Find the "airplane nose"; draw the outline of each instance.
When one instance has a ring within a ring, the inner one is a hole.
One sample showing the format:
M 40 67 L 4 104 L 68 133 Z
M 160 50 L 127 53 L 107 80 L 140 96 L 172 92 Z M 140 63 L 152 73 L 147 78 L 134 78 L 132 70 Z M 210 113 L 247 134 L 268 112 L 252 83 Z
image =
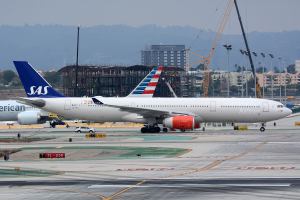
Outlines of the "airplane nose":
M 284 110 L 284 112 L 286 115 L 287 116 L 291 114 L 292 114 L 292 110 L 288 108 L 285 107 Z

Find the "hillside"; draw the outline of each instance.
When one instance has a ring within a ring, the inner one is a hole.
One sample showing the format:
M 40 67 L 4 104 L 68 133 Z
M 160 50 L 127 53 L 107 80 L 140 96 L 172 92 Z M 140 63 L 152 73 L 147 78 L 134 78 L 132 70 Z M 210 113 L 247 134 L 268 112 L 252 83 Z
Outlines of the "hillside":
M 80 57 L 79 62 L 82 64 L 127 64 L 131 65 L 140 63 L 140 50 L 150 44 L 183 44 L 195 51 L 199 52 L 203 55 L 207 54 L 210 48 L 211 42 L 216 33 L 191 27 L 182 27 L 178 26 L 162 27 L 151 25 L 135 27 L 120 25 L 113 26 L 105 26 L 85 27 L 81 28 L 80 47 Z M 76 27 L 55 25 L 37 25 L 33 26 L 16 27 L 6 26 L 0 26 L 0 69 L 5 69 L 12 68 L 12 60 L 27 60 L 39 69 L 57 69 L 67 64 L 75 63 L 76 41 Z M 293 63 L 295 59 L 300 59 L 300 31 L 292 31 L 288 32 L 268 33 L 253 32 L 248 34 L 251 49 L 260 52 L 272 53 L 278 57 L 284 57 L 288 63 Z M 245 63 L 245 59 L 240 56 L 239 49 L 244 47 L 243 41 L 241 35 L 224 35 L 216 50 L 216 53 L 212 63 L 214 67 L 220 69 L 227 69 L 227 56 L 222 44 L 229 43 L 233 45 L 230 58 L 233 68 L 234 64 L 241 64 Z M 270 58 L 264 62 L 270 62 Z

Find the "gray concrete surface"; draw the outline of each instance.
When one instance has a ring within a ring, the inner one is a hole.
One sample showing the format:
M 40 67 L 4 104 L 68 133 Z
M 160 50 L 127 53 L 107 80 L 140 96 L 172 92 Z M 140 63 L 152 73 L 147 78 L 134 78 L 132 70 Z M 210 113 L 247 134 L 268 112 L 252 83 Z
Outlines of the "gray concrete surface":
M 85 138 L 83 134 L 76 134 L 71 131 L 47 129 L 35 130 L 0 130 L 0 137 L 15 137 L 18 131 L 25 137 L 52 137 L 56 139 L 27 143 L 17 142 L 0 144 L 0 149 L 10 149 L 32 147 L 41 148 L 53 148 L 58 151 L 63 151 L 64 148 L 76 147 L 80 150 L 88 146 L 111 147 L 160 147 L 189 149 L 183 154 L 167 157 L 154 156 L 146 157 L 131 157 L 119 159 L 113 158 L 102 159 L 99 153 L 99 159 L 69 160 L 57 159 L 35 160 L 29 159 L 20 161 L 12 159 L 7 162 L 0 160 L 0 199 L 300 199 L 300 128 L 288 126 L 288 123 L 278 122 L 277 126 L 262 133 L 255 129 L 244 131 L 223 130 L 209 129 L 205 132 L 198 131 L 182 133 L 157 134 L 141 135 L 137 129 L 107 129 L 100 131 L 106 133 L 108 137 L 96 139 Z M 8 175 L 1 174 L 1 169 L 44 171 L 57 172 L 48 176 L 33 176 L 24 174 Z M 69 137 L 73 139 L 72 143 L 68 142 Z

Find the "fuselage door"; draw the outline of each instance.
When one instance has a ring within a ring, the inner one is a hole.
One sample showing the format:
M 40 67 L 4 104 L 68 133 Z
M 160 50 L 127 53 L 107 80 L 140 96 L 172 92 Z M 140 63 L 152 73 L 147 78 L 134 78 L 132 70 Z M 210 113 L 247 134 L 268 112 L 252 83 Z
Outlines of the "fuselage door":
M 216 102 L 215 101 L 211 101 L 210 104 L 210 112 L 216 112 Z
M 267 102 L 263 102 L 263 112 L 269 112 L 269 103 Z
M 66 110 L 70 110 L 71 108 L 71 100 L 65 100 L 64 110 L 65 109 Z

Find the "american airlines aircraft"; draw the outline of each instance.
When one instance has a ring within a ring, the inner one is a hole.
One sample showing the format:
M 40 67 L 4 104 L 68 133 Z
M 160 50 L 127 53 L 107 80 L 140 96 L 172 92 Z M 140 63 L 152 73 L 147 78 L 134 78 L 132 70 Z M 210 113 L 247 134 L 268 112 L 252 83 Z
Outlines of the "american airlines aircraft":
M 44 79 L 25 61 L 14 61 L 15 65 L 25 89 L 30 98 L 21 98 L 20 101 L 37 107 L 47 111 L 56 113 L 67 118 L 87 120 L 98 122 L 131 122 L 144 123 L 145 125 L 141 130 L 142 133 L 151 132 L 160 132 L 161 129 L 159 125 L 163 125 L 163 131 L 166 132 L 170 129 L 189 130 L 200 128 L 200 123 L 211 122 L 226 122 L 261 123 L 261 131 L 265 130 L 264 126 L 266 122 L 276 120 L 287 116 L 293 112 L 291 110 L 283 106 L 283 104 L 272 100 L 252 98 L 153 98 L 149 97 L 141 98 L 135 98 L 131 95 L 127 97 L 105 97 L 97 96 L 92 98 L 86 97 L 56 97 L 56 91 L 51 87 L 45 88 L 46 84 Z M 160 67 L 154 72 L 149 74 L 139 85 L 134 91 L 135 94 L 154 94 L 152 86 L 156 86 L 162 67 Z
M 13 100 L 3 100 L 5 101 L 0 101 L 0 121 L 16 121 L 20 124 L 22 125 L 35 124 L 44 123 L 48 118 L 49 120 L 48 113 L 46 112 L 41 110 L 34 107 L 19 103 L 17 101 Z

